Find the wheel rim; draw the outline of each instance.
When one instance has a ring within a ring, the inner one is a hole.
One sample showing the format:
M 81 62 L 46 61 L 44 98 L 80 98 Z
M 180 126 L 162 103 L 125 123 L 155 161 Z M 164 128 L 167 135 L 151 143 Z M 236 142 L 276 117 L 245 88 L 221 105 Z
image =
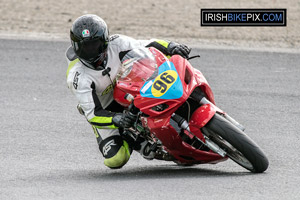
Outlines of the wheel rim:
M 245 157 L 242 153 L 235 149 L 235 151 L 229 152 L 231 153 L 227 152 L 228 157 L 230 158 L 237 163 L 250 170 L 253 170 L 254 168 L 250 161 Z
M 233 146 L 228 142 L 220 136 L 210 131 L 209 138 L 217 144 L 221 148 L 225 151 L 227 156 L 235 162 L 249 170 L 253 170 L 254 168 L 250 161 L 239 151 Z

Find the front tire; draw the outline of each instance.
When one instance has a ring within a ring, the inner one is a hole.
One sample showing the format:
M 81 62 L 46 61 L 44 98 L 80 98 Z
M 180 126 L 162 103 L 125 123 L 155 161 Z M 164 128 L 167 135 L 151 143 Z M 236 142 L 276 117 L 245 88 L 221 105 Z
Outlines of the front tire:
M 269 163 L 267 157 L 256 143 L 251 139 L 242 131 L 235 126 L 219 114 L 217 112 L 212 119 L 201 129 L 204 135 L 217 144 L 221 148 L 226 152 L 228 157 L 238 164 L 252 172 L 257 173 L 261 173 L 265 171 L 268 167 Z

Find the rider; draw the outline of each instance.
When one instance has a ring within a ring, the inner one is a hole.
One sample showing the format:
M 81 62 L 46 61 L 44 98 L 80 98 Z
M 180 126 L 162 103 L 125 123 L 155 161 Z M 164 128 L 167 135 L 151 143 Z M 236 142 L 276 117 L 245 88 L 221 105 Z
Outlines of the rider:
M 136 117 L 127 113 L 123 113 L 124 108 L 113 99 L 113 88 L 115 79 L 121 64 L 120 60 L 124 57 L 126 53 L 134 48 L 145 47 L 154 47 L 169 56 L 177 54 L 187 58 L 190 50 L 187 46 L 173 42 L 169 42 L 164 40 L 156 40 L 146 41 L 138 40 L 122 35 L 109 35 L 108 27 L 103 19 L 95 15 L 88 14 L 80 17 L 75 20 L 70 31 L 71 46 L 67 49 L 66 56 L 68 61 L 67 80 L 68 87 L 76 97 L 79 103 L 77 107 L 80 113 L 84 115 L 93 128 L 101 152 L 105 159 L 104 164 L 111 168 L 120 168 L 128 162 L 133 148 L 139 151 L 140 145 L 132 142 L 122 134 L 124 128 L 130 127 L 135 122 Z

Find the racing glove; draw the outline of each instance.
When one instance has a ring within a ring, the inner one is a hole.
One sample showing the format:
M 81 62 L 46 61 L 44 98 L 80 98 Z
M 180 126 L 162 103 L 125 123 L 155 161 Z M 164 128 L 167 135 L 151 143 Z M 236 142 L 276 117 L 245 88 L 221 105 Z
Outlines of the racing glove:
M 170 55 L 176 55 L 176 54 L 181 56 L 185 58 L 188 58 L 189 54 L 191 50 L 189 47 L 183 44 L 179 44 L 175 42 L 170 42 L 167 48 L 167 53 Z
M 129 113 L 116 113 L 112 119 L 113 124 L 117 126 L 118 127 L 124 128 L 128 128 L 132 126 L 136 120 L 137 116 L 133 115 L 132 115 Z

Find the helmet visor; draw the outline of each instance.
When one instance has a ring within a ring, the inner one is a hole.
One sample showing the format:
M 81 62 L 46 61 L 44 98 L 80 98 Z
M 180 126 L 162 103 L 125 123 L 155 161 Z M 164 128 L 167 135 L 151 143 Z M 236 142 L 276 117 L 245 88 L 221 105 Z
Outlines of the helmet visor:
M 105 68 L 107 61 L 107 49 L 102 53 L 93 61 L 89 61 L 84 59 L 80 59 L 84 64 L 85 65 L 90 68 L 97 70 L 103 70 Z
M 99 59 L 100 55 L 105 52 L 105 51 L 107 47 L 107 43 L 100 40 L 100 39 L 97 39 L 93 40 L 89 40 L 85 41 L 85 40 L 79 42 L 79 46 L 78 57 L 92 63 Z

